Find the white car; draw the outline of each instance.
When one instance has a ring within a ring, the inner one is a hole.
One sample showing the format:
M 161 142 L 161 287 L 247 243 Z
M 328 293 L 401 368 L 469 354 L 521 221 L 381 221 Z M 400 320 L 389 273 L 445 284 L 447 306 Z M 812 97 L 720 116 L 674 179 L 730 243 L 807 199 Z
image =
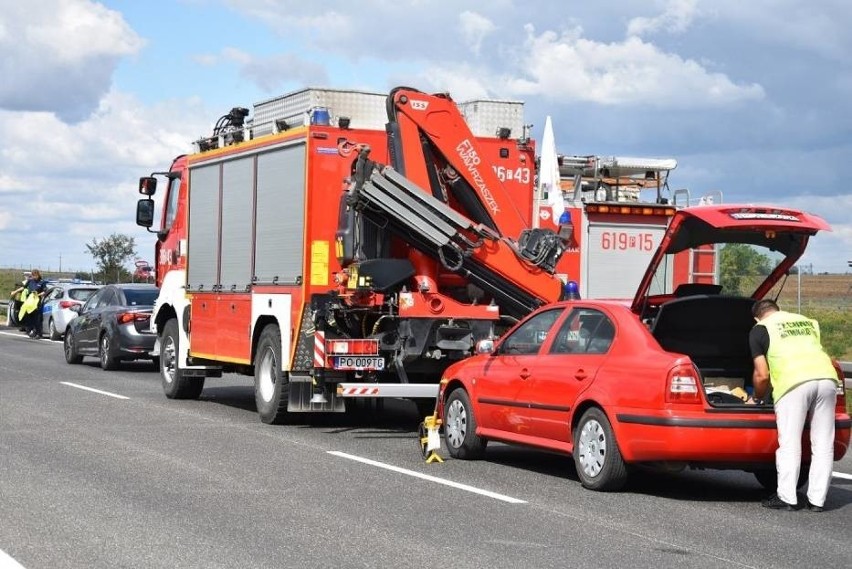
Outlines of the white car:
M 58 283 L 49 288 L 43 300 L 42 315 L 42 333 L 49 336 L 53 340 L 61 339 L 70 321 L 78 315 L 71 307 L 81 305 L 102 286 L 89 283 L 70 283 Z

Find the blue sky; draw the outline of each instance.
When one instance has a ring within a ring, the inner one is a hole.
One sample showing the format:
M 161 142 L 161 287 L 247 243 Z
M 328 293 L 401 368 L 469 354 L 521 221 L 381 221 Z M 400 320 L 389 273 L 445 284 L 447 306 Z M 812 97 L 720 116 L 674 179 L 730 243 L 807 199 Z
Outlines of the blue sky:
M 560 153 L 673 157 L 680 163 L 671 178 L 673 188 L 689 187 L 693 195 L 720 190 L 726 202 L 770 203 L 801 208 L 825 217 L 835 231 L 816 237 L 805 259 L 816 271 L 845 272 L 852 253 L 852 193 L 844 172 L 852 159 L 852 4 L 846 0 L 611 0 L 605 2 L 492 0 L 381 0 L 306 2 L 283 0 L 40 0 L 36 2 L 0 0 L 0 221 L 0 266 L 40 267 L 88 270 L 95 265 L 84 245 L 117 232 L 135 236 L 139 258 L 151 260 L 154 239 L 133 224 L 137 178 L 151 171 L 164 169 L 226 111 L 310 85 L 384 92 L 402 84 L 428 91 L 449 91 L 456 100 L 487 97 L 525 100 L 525 118 L 539 139 L 546 115 L 552 116 Z

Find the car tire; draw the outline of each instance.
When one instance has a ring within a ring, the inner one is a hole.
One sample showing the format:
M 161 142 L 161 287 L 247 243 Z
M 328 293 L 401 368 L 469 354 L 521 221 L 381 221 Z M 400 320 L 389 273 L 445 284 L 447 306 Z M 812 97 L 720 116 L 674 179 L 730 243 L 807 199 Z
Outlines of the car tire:
M 610 423 L 605 414 L 600 408 L 594 407 L 585 411 L 581 417 L 574 432 L 574 442 L 573 457 L 579 479 L 585 488 L 598 491 L 615 491 L 623 487 L 627 479 L 628 471 L 622 457 Z
M 54 341 L 58 341 L 62 338 L 62 334 L 59 333 L 56 328 L 55 323 L 53 318 L 49 318 L 48 327 L 49 338 Z
M 257 410 L 262 422 L 268 424 L 284 424 L 291 419 L 291 414 L 287 412 L 289 393 L 289 383 L 287 375 L 281 368 L 281 335 L 278 325 L 269 324 L 262 331 L 259 340 L 255 358 L 254 373 L 255 397 Z
M 484 454 L 488 441 L 476 434 L 477 423 L 468 393 L 462 387 L 452 391 L 447 398 L 443 410 L 444 432 L 448 451 L 452 457 L 460 459 L 473 460 L 481 458 Z
M 17 318 L 18 310 L 16 301 L 12 299 L 8 302 L 7 306 L 8 324 L 10 327 L 19 326 L 18 316 Z
M 119 359 L 112 354 L 112 343 L 108 332 L 105 331 L 101 333 L 99 341 L 99 349 L 98 354 L 101 368 L 108 371 L 115 370 L 119 367 Z
M 166 322 L 160 340 L 160 346 L 159 367 L 163 389 L 166 396 L 171 399 L 198 399 L 204 387 L 205 377 L 186 377 L 178 364 L 178 356 L 180 352 L 180 337 L 177 320 L 173 318 Z
M 80 364 L 84 360 L 82 356 L 78 354 L 74 337 L 70 330 L 67 330 L 64 339 L 63 344 L 65 359 L 68 364 Z
M 766 489 L 773 492 L 777 492 L 777 471 L 774 466 L 771 468 L 763 469 L 754 471 L 753 473 L 758 483 Z M 802 488 L 808 481 L 810 465 L 809 463 L 801 465 L 799 475 L 797 482 L 797 489 Z

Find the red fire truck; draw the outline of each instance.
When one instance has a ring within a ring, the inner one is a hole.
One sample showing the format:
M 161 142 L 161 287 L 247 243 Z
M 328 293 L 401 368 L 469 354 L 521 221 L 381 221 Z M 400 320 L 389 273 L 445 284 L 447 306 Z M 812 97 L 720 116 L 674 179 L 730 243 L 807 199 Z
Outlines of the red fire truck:
M 156 243 L 156 276 L 160 291 L 152 324 L 157 333 L 163 388 L 169 398 L 197 398 L 206 378 L 232 372 L 254 375 L 257 408 L 263 422 L 281 423 L 299 411 L 343 411 L 345 397 L 408 397 L 433 403 L 441 371 L 449 364 L 470 354 L 477 339 L 488 338 L 541 304 L 561 299 L 564 284 L 553 272 L 566 243 L 556 230 L 531 227 L 535 155 L 516 102 L 480 101 L 458 105 L 449 97 L 399 87 L 387 95 L 310 88 L 256 105 L 252 121 L 247 109 L 236 108 L 220 119 L 211 135 L 196 142 L 197 152 L 176 158 L 169 169 L 141 179 L 137 223 L 152 228 L 158 177 L 167 179 Z M 467 124 L 479 125 L 475 135 Z
M 722 192 L 712 192 L 693 199 L 687 189 L 669 189 L 668 177 L 678 163 L 673 159 L 602 156 L 559 156 L 559 166 L 562 195 L 559 200 L 548 200 L 558 203 L 557 211 L 562 211 L 562 230 L 569 235 L 568 248 L 559 263 L 557 273 L 565 279 L 578 281 L 580 295 L 584 298 L 631 299 L 653 255 L 659 245 L 676 209 L 722 202 Z M 666 271 L 660 271 L 666 281 L 653 284 L 658 291 L 672 290 L 680 283 L 716 284 L 718 280 L 718 257 L 716 249 L 708 246 L 684 251 L 674 257 Z M 555 227 L 551 222 L 555 216 L 547 200 L 538 195 L 535 206 L 537 222 L 546 227 Z

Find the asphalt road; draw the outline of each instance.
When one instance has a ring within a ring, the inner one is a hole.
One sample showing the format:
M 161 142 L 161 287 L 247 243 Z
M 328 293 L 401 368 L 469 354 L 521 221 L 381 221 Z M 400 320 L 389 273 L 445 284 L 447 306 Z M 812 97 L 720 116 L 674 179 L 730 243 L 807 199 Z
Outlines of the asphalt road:
M 200 401 L 169 401 L 163 396 L 156 372 L 146 363 L 130 364 L 115 372 L 104 372 L 88 357 L 82 365 L 66 365 L 59 342 L 30 340 L 14 330 L 0 328 L 0 567 L 51 568 L 94 568 L 437 567 L 470 568 L 661 567 L 844 567 L 852 560 L 852 477 L 834 477 L 825 513 L 767 511 L 758 504 L 765 493 L 749 473 L 702 471 L 637 476 L 623 492 L 602 495 L 581 488 L 570 458 L 501 445 L 491 445 L 485 461 L 424 464 L 418 452 L 414 405 L 401 401 L 388 402 L 383 413 L 307 417 L 308 425 L 267 427 L 257 420 L 249 378 L 234 376 L 209 381 Z M 852 475 L 852 455 L 834 465 L 837 473 Z

